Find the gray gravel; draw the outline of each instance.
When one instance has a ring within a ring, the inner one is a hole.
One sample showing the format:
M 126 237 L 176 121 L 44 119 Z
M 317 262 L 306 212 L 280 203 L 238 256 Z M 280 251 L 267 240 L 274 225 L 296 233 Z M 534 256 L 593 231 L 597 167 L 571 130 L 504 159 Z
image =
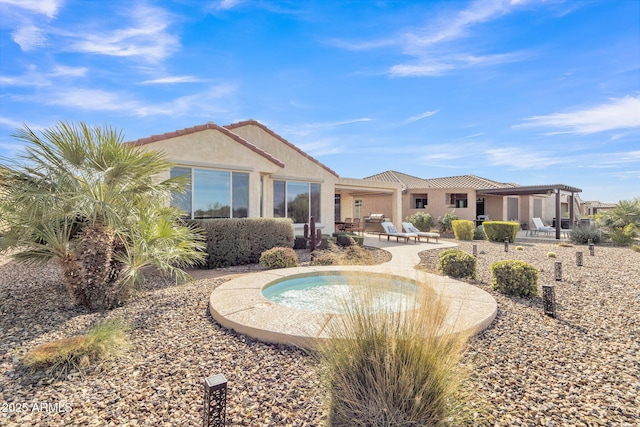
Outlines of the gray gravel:
M 228 425 L 277 426 L 323 425 L 326 416 L 324 402 L 326 397 L 313 359 L 298 349 L 261 343 L 218 326 L 209 316 L 206 305 L 210 292 L 227 278 L 203 279 L 181 287 L 156 278 L 131 304 L 107 313 L 89 313 L 74 307 L 56 278 L 56 267 L 27 268 L 0 257 L 0 426 L 109 426 L 114 425 L 193 426 L 202 425 L 202 378 L 223 372 L 229 380 Z M 498 302 L 500 313 L 491 327 L 470 341 L 463 363 L 472 373 L 467 385 L 467 410 L 478 425 L 640 426 L 640 255 L 626 248 L 596 247 L 596 257 L 590 257 L 585 246 L 566 248 L 545 244 L 523 245 L 524 250 L 505 253 L 503 245 L 474 241 L 480 251 L 478 285 L 492 293 Z M 129 321 L 131 346 L 121 357 L 85 371 L 55 380 L 27 372 L 18 361 L 22 354 L 39 343 L 81 333 L 102 317 L 120 317 Z M 505 258 L 522 259 L 542 269 L 540 283 L 553 283 L 553 261 L 563 261 L 564 281 L 557 283 L 558 319 L 543 315 L 541 298 L 523 299 L 503 296 L 490 290 L 489 264 Z M 429 250 L 421 255 L 427 269 L 433 268 L 437 253 Z M 575 250 L 584 251 L 584 267 L 575 267 Z M 471 252 L 471 243 L 461 242 L 461 248 Z M 546 258 L 549 251 L 557 252 L 557 259 Z

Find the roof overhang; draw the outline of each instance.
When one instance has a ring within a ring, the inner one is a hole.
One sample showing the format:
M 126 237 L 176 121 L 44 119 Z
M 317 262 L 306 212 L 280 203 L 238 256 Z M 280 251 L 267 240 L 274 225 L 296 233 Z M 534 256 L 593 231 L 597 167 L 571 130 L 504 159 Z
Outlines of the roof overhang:
M 557 191 L 562 191 L 574 193 L 578 193 L 582 191 L 581 189 L 563 184 L 556 184 L 554 185 L 546 185 L 524 186 L 487 189 L 480 189 L 476 190 L 476 195 L 497 195 L 501 196 L 510 195 L 549 195 L 554 193 Z

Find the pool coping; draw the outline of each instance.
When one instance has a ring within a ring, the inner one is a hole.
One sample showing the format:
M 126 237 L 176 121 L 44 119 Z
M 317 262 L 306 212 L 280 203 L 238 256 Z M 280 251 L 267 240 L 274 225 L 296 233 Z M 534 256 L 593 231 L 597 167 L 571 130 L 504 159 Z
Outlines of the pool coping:
M 432 288 L 441 299 L 449 305 L 444 327 L 449 331 L 476 334 L 488 327 L 497 315 L 497 303 L 489 293 L 472 285 L 446 277 L 432 274 L 413 268 L 407 268 L 408 263 L 415 261 L 415 256 L 403 257 L 408 248 L 391 246 L 384 248 L 392 253 L 392 261 L 374 266 L 310 266 L 270 270 L 246 274 L 231 280 L 219 286 L 210 294 L 209 309 L 212 316 L 221 325 L 264 342 L 297 346 L 304 348 L 312 348 L 317 341 L 328 338 L 327 325 L 339 316 L 289 308 L 266 299 L 262 294 L 262 288 L 274 281 L 294 275 L 335 271 L 359 272 L 365 275 L 372 273 L 390 274 L 423 283 Z M 410 251 L 423 250 L 436 247 L 421 245 Z M 394 256 L 400 256 L 402 261 L 393 262 Z M 454 246 L 450 244 L 442 246 Z

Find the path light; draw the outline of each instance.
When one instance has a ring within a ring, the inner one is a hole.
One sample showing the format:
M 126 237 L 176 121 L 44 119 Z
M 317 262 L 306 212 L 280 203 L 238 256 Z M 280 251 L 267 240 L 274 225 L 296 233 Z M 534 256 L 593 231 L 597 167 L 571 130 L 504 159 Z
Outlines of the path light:
M 542 286 L 543 294 L 543 298 L 544 314 L 548 315 L 555 318 L 556 317 L 556 313 L 555 288 L 553 284 L 543 284 Z
M 583 266 L 583 254 L 581 251 L 577 251 L 579 252 L 576 252 L 576 265 L 579 266 Z
M 555 264 L 555 280 L 557 281 L 561 281 L 562 279 L 562 262 L 560 261 L 556 261 Z
M 204 395 L 204 416 L 203 427 L 224 427 L 226 423 L 226 402 L 227 380 L 223 374 L 219 374 L 206 378 L 204 381 L 205 394 Z
M 475 243 L 473 246 L 473 256 L 476 257 L 477 257 L 477 246 Z
M 590 253 L 590 256 L 594 256 L 595 254 L 595 247 L 591 239 L 589 239 L 589 245 L 588 245 Z
M 507 252 L 508 252 L 509 248 L 509 238 L 506 238 L 504 242 L 504 251 Z

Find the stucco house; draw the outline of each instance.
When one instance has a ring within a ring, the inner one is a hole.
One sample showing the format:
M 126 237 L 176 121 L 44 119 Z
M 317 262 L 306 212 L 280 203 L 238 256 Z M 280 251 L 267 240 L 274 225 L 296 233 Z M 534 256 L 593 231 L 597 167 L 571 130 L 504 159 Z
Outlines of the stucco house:
M 353 217 L 360 213 L 354 209 L 354 198 L 364 194 L 382 194 L 386 196 L 387 210 L 392 218 L 401 220 L 402 185 L 391 182 L 380 182 L 351 178 L 342 178 L 335 172 L 262 124 L 253 119 L 224 126 L 210 123 L 140 139 L 129 143 L 144 149 L 163 151 L 175 165 L 171 170 L 170 176 L 186 175 L 190 178 L 189 190 L 186 196 L 175 199 L 173 203 L 184 209 L 190 218 L 224 218 L 287 217 L 293 220 L 297 232 L 301 234 L 303 225 L 313 216 L 324 233 L 331 233 L 334 228 L 334 220 L 342 215 Z
M 302 233 L 303 226 L 313 216 L 324 233 L 332 233 L 335 222 L 345 218 L 364 218 L 373 213 L 383 214 L 399 228 L 406 217 L 417 211 L 427 211 L 436 218 L 454 209 L 459 218 L 474 220 L 482 214 L 496 220 L 515 220 L 524 224 L 531 223 L 531 217 L 540 217 L 551 223 L 556 211 L 568 214 L 573 222 L 576 196 L 580 189 L 563 185 L 525 187 L 510 183 L 502 183 L 471 175 L 444 178 L 424 179 L 393 171 L 388 171 L 362 179 L 341 177 L 335 172 L 256 120 L 248 120 L 224 126 L 210 123 L 140 139 L 129 143 L 144 149 L 163 151 L 174 166 L 165 178 L 186 175 L 189 179 L 189 190 L 186 195 L 173 199 L 173 204 L 181 207 L 190 218 L 226 218 L 287 217 L 292 219 L 297 233 Z
M 574 224 L 580 217 L 580 202 L 578 194 L 582 190 L 564 184 L 525 186 L 512 183 L 499 182 L 473 175 L 453 176 L 449 177 L 425 179 L 394 171 L 386 171 L 364 179 L 373 182 L 391 182 L 400 183 L 403 189 L 402 204 L 402 212 L 406 217 L 421 210 L 430 213 L 435 219 L 454 210 L 459 219 L 477 221 L 481 219 L 517 221 L 525 228 L 533 222 L 531 218 L 538 217 L 550 224 L 554 223 L 558 211 L 566 224 Z M 387 214 L 385 196 L 367 196 L 362 199 L 363 211 Z

